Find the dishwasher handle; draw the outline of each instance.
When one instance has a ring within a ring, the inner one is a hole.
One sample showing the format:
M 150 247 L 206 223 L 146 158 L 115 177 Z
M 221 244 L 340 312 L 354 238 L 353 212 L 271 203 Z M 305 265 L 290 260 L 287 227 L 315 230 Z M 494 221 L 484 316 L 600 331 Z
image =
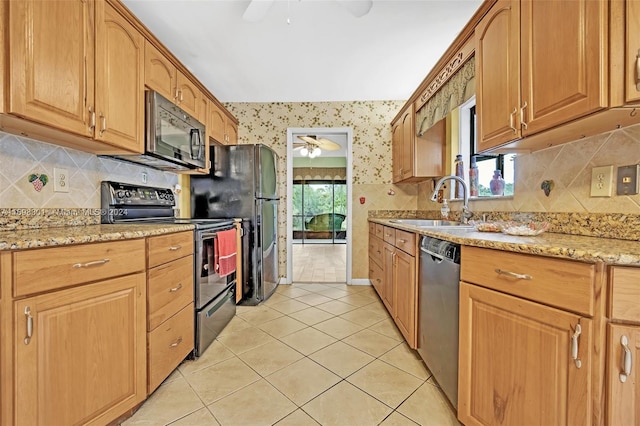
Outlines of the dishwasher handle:
M 428 250 L 422 247 L 420 247 L 420 250 L 425 253 L 442 261 L 444 260 L 444 257 L 441 255 Z

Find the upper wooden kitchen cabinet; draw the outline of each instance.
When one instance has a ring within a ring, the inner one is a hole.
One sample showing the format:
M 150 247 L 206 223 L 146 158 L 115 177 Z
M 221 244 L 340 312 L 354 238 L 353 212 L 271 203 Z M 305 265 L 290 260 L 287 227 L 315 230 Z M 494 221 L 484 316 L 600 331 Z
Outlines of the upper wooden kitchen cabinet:
M 145 113 L 143 92 L 144 84 L 144 38 L 135 28 L 110 5 L 103 1 L 97 1 L 95 5 L 96 9 L 96 47 L 95 112 L 97 116 L 95 124 L 95 139 L 107 142 L 112 145 L 136 152 L 144 152 L 144 133 Z
M 210 138 L 221 144 L 230 145 L 236 145 L 238 137 L 237 125 L 227 114 L 222 108 L 212 101 L 209 106 L 209 120 L 207 124 Z
M 476 78 L 479 151 L 485 151 L 511 141 L 555 127 L 608 106 L 607 46 L 608 2 L 587 0 L 559 1 L 498 0 L 476 28 Z
M 421 136 L 417 136 L 414 109 L 414 105 L 410 104 L 392 125 L 392 160 L 393 182 L 398 183 L 418 182 L 427 178 L 443 175 L 444 153 L 444 146 L 446 142 L 446 125 L 445 120 L 438 121 Z
M 181 72 L 177 68 L 165 55 L 148 41 L 145 44 L 145 78 L 144 82 L 146 86 L 156 91 L 169 100 L 173 102 L 186 112 L 206 125 L 206 109 L 203 110 L 202 103 L 206 98 L 199 88 L 187 77 Z
M 625 87 L 626 103 L 635 104 L 640 103 L 640 2 L 633 0 L 627 0 L 625 3 L 626 8 L 625 13 L 625 40 L 626 48 Z
M 413 106 L 411 103 L 402 113 L 397 121 L 392 124 L 392 156 L 393 182 L 396 183 L 406 181 L 414 177 L 414 147 L 415 139 L 414 116 Z
M 142 152 L 144 129 L 143 77 L 144 40 L 141 34 L 108 3 L 77 0 L 61 2 L 47 2 L 31 0 L 9 2 L 9 24 L 10 60 L 8 113 L 59 129 L 98 140 L 113 148 L 114 152 Z

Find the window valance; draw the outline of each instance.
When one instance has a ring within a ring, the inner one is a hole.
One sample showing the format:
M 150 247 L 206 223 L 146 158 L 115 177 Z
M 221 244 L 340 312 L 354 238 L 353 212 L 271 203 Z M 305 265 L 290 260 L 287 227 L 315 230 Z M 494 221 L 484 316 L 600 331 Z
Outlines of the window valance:
M 333 168 L 328 167 L 324 168 L 313 168 L 305 167 L 303 168 L 293 168 L 293 172 L 294 180 L 298 181 L 303 180 L 346 180 L 346 168 L 343 167 Z
M 475 58 L 471 57 L 424 105 L 421 109 L 416 112 L 416 132 L 419 137 L 437 122 L 448 115 L 454 109 L 472 97 L 475 92 Z

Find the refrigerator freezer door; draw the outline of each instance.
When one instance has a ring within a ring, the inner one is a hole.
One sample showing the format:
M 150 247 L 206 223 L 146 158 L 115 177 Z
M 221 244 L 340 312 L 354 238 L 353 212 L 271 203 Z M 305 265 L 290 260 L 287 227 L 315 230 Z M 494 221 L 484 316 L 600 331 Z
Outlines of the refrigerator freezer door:
M 278 198 L 277 179 L 277 166 L 278 156 L 273 150 L 263 145 L 255 145 L 255 152 L 257 156 L 256 163 L 259 167 L 259 171 L 256 176 L 256 198 L 274 199 Z
M 256 229 L 257 233 L 256 238 L 260 245 L 256 251 L 257 261 L 257 275 L 259 278 L 257 282 L 262 284 L 258 292 L 263 301 L 267 299 L 275 290 L 278 284 L 278 256 L 277 223 L 277 218 L 278 200 L 264 200 L 256 199 L 258 215 Z

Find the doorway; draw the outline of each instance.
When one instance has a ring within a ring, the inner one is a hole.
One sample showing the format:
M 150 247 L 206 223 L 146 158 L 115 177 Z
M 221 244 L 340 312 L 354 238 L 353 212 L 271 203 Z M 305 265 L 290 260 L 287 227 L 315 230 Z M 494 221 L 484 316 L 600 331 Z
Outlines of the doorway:
M 311 282 L 328 282 L 351 283 L 351 210 L 352 128 L 288 128 L 287 133 L 287 274 L 286 283 Z M 315 147 L 321 148 L 313 153 Z

